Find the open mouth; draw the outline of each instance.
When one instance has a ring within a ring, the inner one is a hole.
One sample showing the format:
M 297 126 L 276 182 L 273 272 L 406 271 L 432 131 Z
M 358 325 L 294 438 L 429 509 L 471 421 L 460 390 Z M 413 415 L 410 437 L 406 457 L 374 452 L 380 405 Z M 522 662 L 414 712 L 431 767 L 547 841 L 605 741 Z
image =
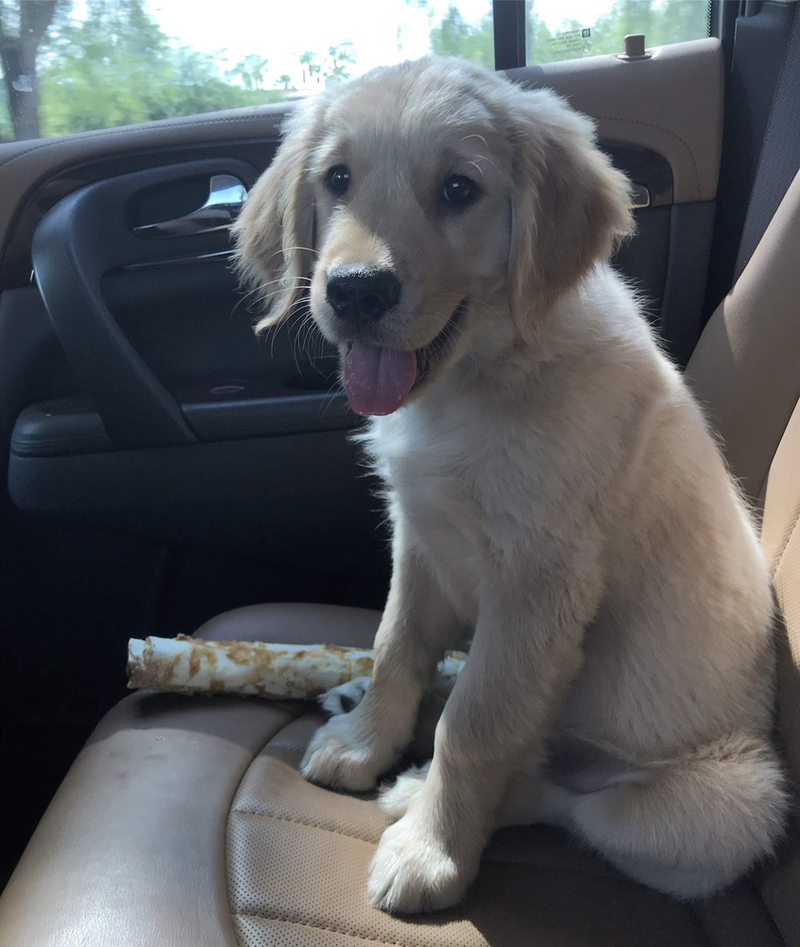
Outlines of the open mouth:
M 457 307 L 439 334 L 427 345 L 415 351 L 407 351 L 371 345 L 358 340 L 351 344 L 346 357 L 344 367 L 344 383 L 350 405 L 357 413 L 367 416 L 384 416 L 392 413 L 402 406 L 411 392 L 423 384 L 430 377 L 432 369 L 442 358 L 455 335 L 469 304 L 466 297 Z
M 412 390 L 420 386 L 430 374 L 431 367 L 447 348 L 449 342 L 454 338 L 468 305 L 468 300 L 464 299 L 454 311 L 450 318 L 438 335 L 426 346 L 416 351 L 417 363 L 417 375 Z

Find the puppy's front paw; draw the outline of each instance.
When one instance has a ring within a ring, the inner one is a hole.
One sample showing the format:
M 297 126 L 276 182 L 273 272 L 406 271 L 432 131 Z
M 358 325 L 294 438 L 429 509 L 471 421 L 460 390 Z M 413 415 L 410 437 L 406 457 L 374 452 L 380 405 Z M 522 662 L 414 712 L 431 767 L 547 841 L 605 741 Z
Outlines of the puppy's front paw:
M 379 909 L 398 914 L 411 914 L 440 910 L 458 903 L 475 877 L 478 869 L 478 858 L 471 864 L 450 854 L 436 837 L 412 813 L 406 815 L 384 832 L 369 869 L 368 894 L 371 903 Z
M 394 761 L 392 753 L 369 743 L 360 736 L 357 722 L 350 713 L 333 718 L 317 730 L 306 751 L 300 767 L 302 775 L 309 781 L 334 788 L 355 791 L 364 791 L 374 788 L 379 776 L 389 768 Z
M 427 774 L 430 768 L 430 761 L 421 767 L 413 766 L 398 776 L 394 784 L 388 785 L 380 791 L 379 804 L 386 813 L 398 819 L 405 815 L 411 804 L 424 787 Z
M 332 688 L 318 698 L 318 702 L 323 709 L 332 716 L 350 713 L 363 699 L 370 682 L 370 677 L 360 677 Z

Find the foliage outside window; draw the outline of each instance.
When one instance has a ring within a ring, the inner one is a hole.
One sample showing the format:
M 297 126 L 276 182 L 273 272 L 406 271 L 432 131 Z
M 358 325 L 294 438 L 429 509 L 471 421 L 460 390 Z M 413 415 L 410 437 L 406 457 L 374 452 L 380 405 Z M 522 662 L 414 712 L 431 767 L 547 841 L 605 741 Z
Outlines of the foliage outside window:
M 381 61 L 398 61 L 428 52 L 459 56 L 493 68 L 493 26 L 490 0 L 351 0 L 372 15 L 357 17 L 360 40 L 354 43 L 355 27 L 348 23 L 347 4 L 330 5 L 328 0 L 316 0 L 321 11 L 336 6 L 338 34 L 329 36 L 331 44 L 293 50 L 287 61 L 278 17 L 275 29 L 249 34 L 238 13 L 229 18 L 236 29 L 239 51 L 195 48 L 160 25 L 167 7 L 196 10 L 198 16 L 216 17 L 216 7 L 199 0 L 190 8 L 185 0 L 0 0 L 0 61 L 4 78 L 0 96 L 0 140 L 51 136 L 280 101 L 310 93 L 328 84 L 361 74 L 375 64 L 369 30 L 394 38 Z M 534 63 L 621 50 L 625 33 L 644 32 L 650 46 L 707 35 L 707 3 L 703 0 L 536 0 L 528 5 L 528 63 Z M 252 0 L 251 10 L 280 9 L 282 16 L 300 17 L 313 3 L 293 9 L 290 4 Z M 563 16 L 580 8 L 592 12 L 588 23 Z M 248 52 L 242 52 L 242 34 L 253 44 Z M 249 0 L 238 0 L 238 10 L 247 10 Z
M 661 46 L 709 36 L 709 3 L 704 0 L 616 0 L 610 8 L 600 14 L 589 22 L 565 17 L 559 28 L 550 27 L 537 12 L 538 4 L 534 1 L 529 8 L 527 28 L 526 56 L 528 64 L 537 64 L 603 54 L 618 53 L 624 51 L 624 37 L 629 34 L 644 34 L 648 48 Z M 569 0 L 562 4 L 565 13 L 569 13 Z

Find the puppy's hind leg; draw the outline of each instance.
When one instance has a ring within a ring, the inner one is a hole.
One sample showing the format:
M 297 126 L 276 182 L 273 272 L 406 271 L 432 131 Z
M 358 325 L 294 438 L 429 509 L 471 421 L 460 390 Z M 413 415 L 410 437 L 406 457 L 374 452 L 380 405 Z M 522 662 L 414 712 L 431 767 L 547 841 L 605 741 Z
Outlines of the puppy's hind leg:
M 574 796 L 569 827 L 630 877 L 648 886 L 683 899 L 706 897 L 720 890 L 745 873 L 758 859 L 771 853 L 783 830 L 789 803 L 784 778 L 775 752 L 763 737 L 739 733 L 710 744 L 654 771 L 642 782 L 621 783 L 600 791 Z
M 350 712 L 362 701 L 371 680 L 368 676 L 355 678 L 340 685 L 333 687 L 318 698 L 318 702 L 322 709 L 332 716 L 342 715 Z
M 379 797 L 379 804 L 385 812 L 397 820 L 406 814 L 410 805 L 422 790 L 431 765 L 430 761 L 422 766 L 413 766 L 398 776 L 394 784 L 388 784 L 381 789 Z

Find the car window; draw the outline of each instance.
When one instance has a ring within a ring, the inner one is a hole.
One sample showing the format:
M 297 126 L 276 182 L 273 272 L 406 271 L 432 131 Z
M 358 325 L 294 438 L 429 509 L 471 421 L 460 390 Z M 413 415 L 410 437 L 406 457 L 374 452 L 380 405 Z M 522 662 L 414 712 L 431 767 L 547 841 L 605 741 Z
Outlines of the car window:
M 707 37 L 710 29 L 710 3 L 704 0 L 598 0 L 535 0 L 528 4 L 527 19 L 526 54 L 529 65 L 624 51 L 624 36 L 630 34 L 644 34 L 648 48 Z
M 361 74 L 376 66 L 432 53 L 460 56 L 492 69 L 494 63 L 493 5 L 487 0 L 300 0 L 290 3 L 279 0 L 225 0 L 219 6 L 200 0 L 0 0 L 0 49 L 4 94 L 0 94 L 0 139 L 22 139 L 58 135 L 290 99 Z M 707 0 L 534 0 L 525 4 L 528 63 L 537 63 L 621 50 L 625 33 L 646 32 L 648 46 L 708 35 Z
M 327 84 L 359 75 L 376 65 L 392 63 L 434 52 L 455 52 L 491 68 L 493 64 L 492 12 L 489 0 L 423 0 L 340 0 L 299 0 L 293 3 L 257 0 L 225 0 L 219 5 L 197 0 L 0 0 L 0 41 L 5 95 L 0 95 L 0 139 L 59 135 L 150 120 L 281 101 L 313 92 Z

